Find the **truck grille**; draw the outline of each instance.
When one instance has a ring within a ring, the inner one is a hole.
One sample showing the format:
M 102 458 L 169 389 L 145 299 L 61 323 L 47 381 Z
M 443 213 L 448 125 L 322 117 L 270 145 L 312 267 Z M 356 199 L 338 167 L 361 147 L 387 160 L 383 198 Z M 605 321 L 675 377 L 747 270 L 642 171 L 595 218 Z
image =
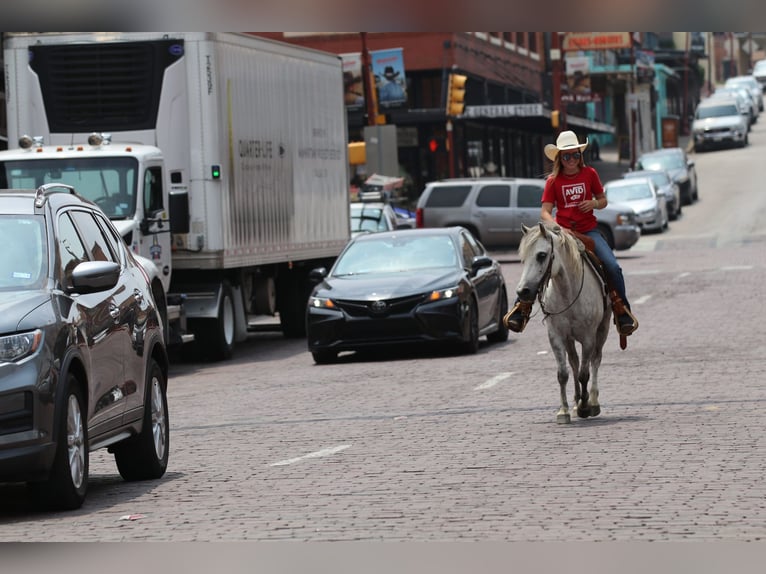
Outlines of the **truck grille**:
M 155 127 L 164 71 L 171 64 L 183 56 L 183 40 L 165 40 L 124 43 L 100 43 L 53 45 L 37 45 L 29 48 L 30 67 L 39 75 L 49 125 L 53 133 L 66 133 L 100 131 L 106 132 L 142 129 L 151 129 Z

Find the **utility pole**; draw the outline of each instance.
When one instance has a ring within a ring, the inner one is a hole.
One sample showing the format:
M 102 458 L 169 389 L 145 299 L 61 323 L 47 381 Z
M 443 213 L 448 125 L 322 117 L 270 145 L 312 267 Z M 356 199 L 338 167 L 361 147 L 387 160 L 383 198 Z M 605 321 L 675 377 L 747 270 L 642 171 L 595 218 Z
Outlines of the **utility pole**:
M 713 36 L 713 32 L 708 32 L 707 36 L 708 68 L 708 95 L 712 94 L 713 90 L 712 79 L 712 62 L 714 55 Z
M 683 107 L 682 130 L 684 134 L 688 134 L 689 129 L 688 122 L 688 105 L 689 63 L 690 37 L 690 33 L 686 31 L 685 53 L 684 62 L 684 79 L 683 102 Z
M 629 99 L 630 97 L 630 122 L 631 128 L 630 163 L 630 170 L 635 169 L 637 145 L 637 112 L 636 83 L 636 50 L 634 33 L 630 33 L 631 43 L 631 67 L 630 90 Z
M 362 54 L 362 74 L 363 86 L 366 109 L 367 125 L 372 126 L 377 124 L 377 111 L 376 100 L 374 92 L 374 86 L 372 78 L 372 74 L 371 57 L 367 45 L 367 32 L 361 32 Z
M 550 55 L 552 66 L 552 100 L 553 111 L 552 123 L 554 130 L 554 135 L 558 135 L 561 131 L 566 129 L 566 112 L 563 108 L 563 103 L 561 97 L 562 65 L 562 53 L 560 37 L 560 33 L 553 31 L 552 36 Z

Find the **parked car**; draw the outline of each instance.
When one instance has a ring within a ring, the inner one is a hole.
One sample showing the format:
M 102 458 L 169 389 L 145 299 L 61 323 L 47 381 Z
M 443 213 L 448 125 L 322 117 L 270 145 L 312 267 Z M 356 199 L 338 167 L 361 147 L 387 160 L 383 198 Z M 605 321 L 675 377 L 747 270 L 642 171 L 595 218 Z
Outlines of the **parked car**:
M 753 101 L 749 91 L 744 87 L 733 87 L 727 87 L 718 88 L 711 94 L 710 99 L 721 98 L 728 99 L 732 98 L 736 100 L 740 112 L 746 119 L 748 127 L 748 132 L 757 119 L 757 110 L 756 105 Z
M 648 170 L 667 169 L 674 181 L 678 184 L 683 205 L 688 205 L 698 199 L 698 180 L 694 161 L 688 155 L 682 147 L 670 147 L 647 152 L 639 156 L 636 162 L 635 169 L 640 170 Z
M 89 452 L 106 446 L 113 455 L 119 472 L 125 480 L 155 479 L 165 474 L 169 453 L 169 430 L 166 394 L 168 363 L 160 317 L 155 305 L 146 272 L 135 260 L 111 222 L 95 204 L 75 194 L 73 187 L 49 183 L 35 190 L 0 190 L 0 291 L 2 295 L 0 329 L 0 482 L 28 482 L 35 500 L 50 508 L 73 509 L 81 506 L 86 496 L 89 472 Z
M 637 214 L 638 221 L 643 233 L 647 231 L 661 232 L 667 229 L 669 220 L 666 200 L 664 195 L 659 194 L 656 187 L 650 177 L 613 180 L 604 184 L 605 194 L 609 202 L 613 201 L 631 206 Z
M 467 353 L 477 353 L 480 337 L 485 336 L 493 343 L 507 340 L 508 331 L 501 321 L 508 308 L 508 296 L 500 265 L 468 231 L 461 227 L 451 227 L 362 234 L 351 240 L 328 273 L 324 268 L 313 270 L 311 276 L 318 283 L 309 299 L 307 314 L 307 338 L 309 350 L 317 364 L 332 363 L 341 351 L 354 351 L 374 348 L 382 344 L 407 344 L 433 342 L 446 342 Z
M 626 179 L 637 178 L 650 178 L 654 183 L 659 193 L 664 196 L 667 204 L 668 216 L 670 220 L 676 220 L 681 214 L 682 208 L 681 203 L 680 190 L 678 186 L 672 179 L 667 170 L 639 170 L 625 173 L 622 177 Z
M 444 227 L 459 225 L 469 230 L 485 247 L 492 248 L 504 247 L 517 248 L 522 237 L 522 225 L 533 226 L 540 220 L 541 203 L 545 180 L 533 178 L 456 178 L 436 181 L 427 184 L 417 203 L 416 217 L 417 227 Z M 626 250 L 633 246 L 641 236 L 632 208 L 608 205 L 606 209 L 596 210 L 599 227 L 614 250 Z
M 764 108 L 762 94 L 763 96 L 763 90 L 761 85 L 753 75 L 742 75 L 728 78 L 724 85 L 727 86 L 745 86 L 750 93 L 756 106 L 758 112 L 763 111 Z
M 733 98 L 725 99 L 721 97 L 704 100 L 696 108 L 692 125 L 692 133 L 695 151 L 700 151 L 714 147 L 729 146 L 745 147 L 748 143 L 748 127 L 737 103 Z
M 402 213 L 397 211 L 390 203 L 385 201 L 381 193 L 377 192 L 360 192 L 359 197 L 360 201 L 350 203 L 350 221 L 352 237 L 364 232 L 375 232 L 414 227 L 414 219 L 407 217 Z
M 766 91 L 766 59 L 760 60 L 755 63 L 753 68 L 752 75 L 759 83 L 761 85 L 762 91 Z

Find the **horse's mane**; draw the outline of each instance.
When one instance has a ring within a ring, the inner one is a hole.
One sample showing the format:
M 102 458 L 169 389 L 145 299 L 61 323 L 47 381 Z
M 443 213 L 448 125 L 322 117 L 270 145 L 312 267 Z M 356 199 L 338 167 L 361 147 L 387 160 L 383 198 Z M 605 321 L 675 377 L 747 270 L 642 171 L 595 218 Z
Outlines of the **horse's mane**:
M 571 233 L 567 233 L 560 226 L 547 222 L 541 222 L 544 227 L 546 232 L 555 236 L 560 242 L 559 255 L 566 259 L 565 265 L 577 269 L 582 265 L 581 252 L 581 243 Z M 540 225 L 536 225 L 524 234 L 519 246 L 519 254 L 522 261 L 525 261 L 530 254 L 532 247 L 536 241 L 542 234 Z

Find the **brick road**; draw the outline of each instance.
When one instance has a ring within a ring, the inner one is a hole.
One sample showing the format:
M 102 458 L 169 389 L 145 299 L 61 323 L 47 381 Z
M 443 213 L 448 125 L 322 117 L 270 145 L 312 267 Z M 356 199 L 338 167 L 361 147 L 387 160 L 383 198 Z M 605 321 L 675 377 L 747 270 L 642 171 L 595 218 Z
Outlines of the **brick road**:
M 0 541 L 475 541 L 757 541 L 766 536 L 766 486 L 763 476 L 766 447 L 763 430 L 766 397 L 763 286 L 766 281 L 766 226 L 722 230 L 708 221 L 714 213 L 721 222 L 741 206 L 715 191 L 720 185 L 714 171 L 717 161 L 746 161 L 733 153 L 758 153 L 754 148 L 697 158 L 707 182 L 700 204 L 685 209 L 684 218 L 665 235 L 643 237 L 635 249 L 619 254 L 641 327 L 622 352 L 613 333 L 607 342 L 600 376 L 602 415 L 557 426 L 558 391 L 553 360 L 539 314 L 522 334 L 497 347 L 484 343 L 476 357 L 417 350 L 363 360 L 350 358 L 334 366 L 316 367 L 302 342 L 263 332 L 238 348 L 232 361 L 219 364 L 174 364 L 169 393 L 172 427 L 170 467 L 163 480 L 128 484 L 120 479 L 110 455 L 103 451 L 92 454 L 90 495 L 82 510 L 62 514 L 33 513 L 20 486 L 0 485 Z M 759 189 L 746 177 L 738 188 L 756 215 L 765 211 Z M 511 290 L 520 273 L 513 253 L 499 254 Z

